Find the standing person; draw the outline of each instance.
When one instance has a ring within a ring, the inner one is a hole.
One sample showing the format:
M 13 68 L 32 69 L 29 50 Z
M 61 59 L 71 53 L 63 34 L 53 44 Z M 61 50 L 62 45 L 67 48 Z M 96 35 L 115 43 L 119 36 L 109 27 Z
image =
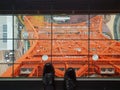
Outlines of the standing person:
M 43 74 L 43 80 L 44 90 L 55 90 L 55 85 L 54 81 L 55 71 L 53 65 L 51 63 L 47 63 L 44 65 Z
M 55 85 L 54 79 L 55 73 L 55 71 L 53 65 L 50 63 L 46 63 L 43 70 L 43 80 L 44 90 L 56 90 Z M 76 74 L 74 69 L 72 68 L 68 68 L 65 73 L 64 78 L 64 89 L 62 90 L 75 90 L 76 88 Z
M 64 78 L 64 90 L 76 90 L 76 74 L 74 69 L 72 68 L 68 68 L 65 73 Z

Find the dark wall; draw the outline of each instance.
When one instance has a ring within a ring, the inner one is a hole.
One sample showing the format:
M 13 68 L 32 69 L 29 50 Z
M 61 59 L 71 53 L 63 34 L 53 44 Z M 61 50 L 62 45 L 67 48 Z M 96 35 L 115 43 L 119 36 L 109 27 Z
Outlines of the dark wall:
M 120 10 L 120 0 L 1 0 L 0 3 L 0 10 L 2 11 L 7 10 L 11 11 L 15 10 L 13 11 L 25 10 L 23 11 L 28 10 L 34 10 L 51 11 L 49 10 L 56 11 L 60 10 L 67 11 L 74 10 L 78 11 L 76 10 L 87 12 L 96 12 L 94 11 L 98 12 L 102 11 L 111 12 L 119 12 Z
M 0 81 L 0 89 L 3 90 L 43 90 L 43 86 L 42 81 L 38 79 L 39 80 L 22 80 L 18 81 L 20 80 L 13 80 L 15 79 L 11 80 Z M 89 80 L 81 80 L 77 81 L 77 83 L 76 90 L 120 90 L 120 81 L 115 81 L 111 80 L 105 81 Z M 64 89 L 63 81 L 55 81 L 56 90 L 64 90 L 63 87 Z

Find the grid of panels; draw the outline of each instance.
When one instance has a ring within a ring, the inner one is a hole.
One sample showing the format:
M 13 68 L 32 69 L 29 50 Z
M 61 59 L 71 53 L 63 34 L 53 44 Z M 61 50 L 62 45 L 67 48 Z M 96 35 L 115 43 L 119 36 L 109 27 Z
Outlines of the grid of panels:
M 29 27 L 26 27 L 22 24 L 24 24 L 24 19 L 26 15 L 21 15 L 22 16 L 14 15 L 4 15 L 0 16 L 1 21 L 0 23 L 3 23 L 3 31 L 3 37 L 0 38 L 1 42 L 1 46 L 7 50 L 5 51 L 1 49 L 2 54 L 1 55 L 2 59 L 3 57 L 3 63 L 1 58 L 1 67 L 6 67 L 6 69 L 2 71 L 6 71 L 7 68 L 11 66 L 11 71 L 12 77 L 18 77 L 16 73 L 14 72 L 16 67 L 20 66 L 21 62 L 17 61 L 18 60 L 29 50 L 36 41 L 40 41 L 35 49 L 36 51 L 32 52 L 31 55 L 36 55 L 36 57 L 39 57 L 40 62 L 46 63 L 47 62 L 51 62 L 54 64 L 55 68 L 61 70 L 61 71 L 65 71 L 66 67 L 75 67 L 76 71 L 80 68 L 81 68 L 85 65 L 87 64 L 88 65 L 87 69 L 88 71 L 84 77 L 99 77 L 99 74 L 98 76 L 96 71 L 92 76 L 89 71 L 91 66 L 94 68 L 95 63 L 91 63 L 92 57 L 90 56 L 98 55 L 102 53 L 100 52 L 106 53 L 108 56 L 111 52 L 113 54 L 113 58 L 111 55 L 110 60 L 120 54 L 115 50 L 114 52 L 111 48 L 111 51 L 107 52 L 104 50 L 108 50 L 105 48 L 111 47 L 112 43 L 119 40 L 119 34 L 116 39 L 115 34 L 115 32 L 120 33 L 119 32 L 118 28 L 114 32 L 113 30 L 114 24 L 120 22 L 115 19 L 116 16 L 119 20 L 118 16 L 112 15 L 69 15 L 63 16 L 66 18 L 59 20 L 59 19 L 61 15 L 27 15 L 29 17 L 35 17 L 33 18 L 37 20 L 32 25 L 28 22 Z M 102 22 L 101 27 L 98 26 L 99 20 L 97 22 L 97 18 L 95 21 L 90 18 L 92 18 L 96 16 L 102 16 Z M 38 30 L 39 37 L 35 37 L 36 33 L 30 30 L 34 28 Z M 42 60 L 41 61 L 42 55 L 46 55 L 50 58 L 46 61 Z M 4 23 L 7 23 L 7 29 L 7 35 L 4 35 L 6 31 L 5 29 L 6 27 Z M 37 64 L 35 63 L 29 63 L 33 65 L 27 65 L 30 66 L 37 66 Z M 42 16 L 46 17 L 44 18 L 47 23 L 46 23 L 42 20 L 43 18 Z M 98 34 L 100 33 L 98 29 L 100 29 L 102 33 L 103 34 Z M 2 44 L 7 43 L 6 47 Z M 62 61 L 68 61 L 67 64 Z M 86 61 L 85 61 L 81 59 L 85 58 Z M 39 58 L 33 58 L 37 60 Z M 61 68 L 59 68 L 59 65 L 61 65 Z M 81 23 L 79 24 L 77 26 L 77 23 Z M 106 38 L 110 38 L 108 39 L 106 41 Z M 2 22 L 2 21 L 6 21 L 7 22 Z M 85 55 L 89 56 L 85 57 Z M 115 26 L 118 27 L 120 26 L 116 24 L 119 26 Z M 92 24 L 95 23 L 94 25 Z M 65 59 L 68 58 L 70 59 Z M 85 63 L 87 60 L 86 64 Z M 33 76 L 36 77 L 38 76 Z

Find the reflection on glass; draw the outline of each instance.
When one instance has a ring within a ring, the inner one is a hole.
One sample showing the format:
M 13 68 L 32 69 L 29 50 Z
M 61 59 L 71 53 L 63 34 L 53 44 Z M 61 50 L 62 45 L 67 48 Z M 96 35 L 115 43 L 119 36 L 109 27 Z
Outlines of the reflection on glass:
M 17 39 L 50 39 L 51 37 L 51 16 L 49 15 L 15 15 L 14 17 L 15 21 L 14 19 L 15 22 L 13 23 L 15 24 L 13 25 L 17 25 L 17 28 L 15 28 L 15 26 L 14 27 L 15 31 L 14 32 L 14 38 Z
M 47 54 L 49 58 L 47 59 L 51 60 L 51 40 L 33 40 L 35 39 L 31 40 L 29 39 L 27 40 L 14 40 L 14 44 L 16 44 L 16 46 L 14 46 L 14 52 L 15 50 L 14 54 L 15 52 L 15 58 L 14 63 L 22 63 L 20 62 L 22 61 L 19 62 L 19 58 L 20 60 L 21 58 L 29 60 L 30 56 L 31 57 L 39 61 L 42 61 L 43 56 L 45 55 L 45 62 L 47 57 L 46 56 Z
M 6 40 L 6 42 L 5 42 L 2 40 L 0 40 L 0 63 L 12 63 L 14 59 L 14 57 L 13 54 L 14 56 L 13 47 L 12 40 Z
M 13 21 L 12 23 L 13 19 L 13 16 L 11 15 L 0 15 L 0 32 L 1 36 L 0 34 L 0 39 L 3 39 L 3 42 L 7 42 L 7 39 L 12 39 L 13 37 Z
M 6 74 L 7 75 L 3 75 L 8 69 L 8 68 L 12 67 L 14 59 L 14 58 L 13 43 L 12 45 L 13 41 L 14 40 L 8 40 L 4 41 L 4 39 L 2 40 L 0 40 L 0 77 L 13 77 Z M 10 72 L 9 70 L 9 73 L 12 73 L 12 68 Z
M 7 72 L 7 70 L 11 67 L 13 66 L 12 65 L 11 63 L 3 63 L 1 64 L 0 65 L 0 77 L 12 77 L 12 68 L 11 68 L 11 71 Z M 11 75 L 8 75 L 8 73 L 11 74 Z M 6 74 L 5 75 L 5 73 L 6 73 Z
M 95 77 L 112 77 L 116 76 L 114 77 L 118 77 L 120 76 L 116 74 L 120 72 L 119 71 L 115 71 L 119 68 L 120 62 L 119 64 L 120 54 L 120 43 L 118 41 L 114 40 L 108 40 L 110 39 L 103 40 L 99 39 L 101 40 L 95 39 L 97 40 L 90 40 L 90 52 L 89 54 L 90 56 L 89 60 L 90 64 L 89 62 L 90 73 L 89 73 L 93 78 L 92 73 L 94 76 Z
M 14 71 L 16 71 L 16 73 L 14 73 L 14 77 L 21 77 L 19 78 L 26 77 L 41 77 L 42 76 L 43 66 L 42 68 L 42 63 L 32 63 L 28 62 L 24 62 L 19 64 L 14 64 Z M 19 67 L 20 65 L 20 69 Z
M 50 62 L 54 65 L 56 73 L 55 72 L 56 77 L 63 77 L 64 75 L 65 70 L 69 67 L 73 67 L 75 69 L 77 78 L 78 77 L 119 77 L 120 75 L 120 60 L 119 62 L 120 56 L 120 41 L 119 43 L 120 35 L 120 15 L 118 14 L 113 14 L 103 15 L 105 14 L 97 15 L 92 15 L 88 16 L 87 14 L 85 15 L 74 15 L 61 14 L 57 15 L 13 15 L 15 16 L 9 15 L 0 15 L 0 51 L 0 63 L 1 67 L 0 71 L 1 77 L 41 77 L 42 75 L 43 67 L 45 63 Z
M 53 32 L 52 36 L 54 36 L 51 38 L 56 39 L 87 39 L 88 37 L 88 33 L 87 35 L 88 31 L 88 23 L 87 25 L 88 19 L 88 15 L 53 15 L 52 18 L 53 22 L 52 27 Z

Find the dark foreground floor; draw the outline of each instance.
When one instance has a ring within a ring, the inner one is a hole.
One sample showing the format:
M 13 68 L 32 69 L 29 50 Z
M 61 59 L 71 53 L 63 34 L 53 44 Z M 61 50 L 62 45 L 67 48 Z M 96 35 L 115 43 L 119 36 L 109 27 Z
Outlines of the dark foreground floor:
M 43 90 L 43 87 L 41 79 L 22 79 L 24 80 L 18 79 L 4 79 L 6 80 L 1 79 L 0 82 L 0 90 Z M 81 79 L 77 81 L 77 90 L 120 90 L 120 80 L 118 79 L 114 80 L 108 79 L 109 80 L 101 79 L 103 80 L 89 79 Z M 56 80 L 56 90 L 63 90 L 63 80 Z

